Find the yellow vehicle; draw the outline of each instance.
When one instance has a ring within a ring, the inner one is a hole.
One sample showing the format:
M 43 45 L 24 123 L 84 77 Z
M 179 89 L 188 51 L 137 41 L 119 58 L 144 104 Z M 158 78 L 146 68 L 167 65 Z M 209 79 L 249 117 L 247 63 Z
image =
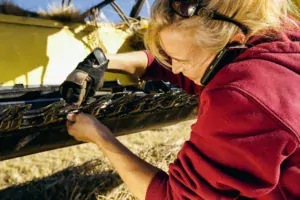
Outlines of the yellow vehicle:
M 137 16 L 145 1 L 139 0 L 134 4 L 130 16 L 126 15 L 114 0 L 104 0 L 97 5 L 82 13 L 72 10 L 55 13 L 36 13 L 24 10 L 11 4 L 0 5 L 0 42 L 1 46 L 0 51 L 0 160 L 7 159 L 71 145 L 79 143 L 67 134 L 65 126 L 65 119 L 68 112 L 65 108 L 66 104 L 60 97 L 58 90 L 59 86 L 80 61 L 98 45 L 108 53 L 115 53 L 143 49 L 142 39 L 140 35 L 147 27 L 147 20 Z M 187 95 L 179 89 L 167 83 L 151 81 L 141 83 L 136 77 L 132 77 L 125 74 L 106 72 L 104 88 L 96 94 L 95 101 L 81 108 L 85 112 L 94 115 L 112 130 L 115 135 L 127 134 L 155 127 L 159 127 L 187 119 L 196 115 L 197 97 Z M 113 24 L 84 19 L 89 18 L 95 19 L 95 12 L 109 5 L 122 17 L 122 23 Z

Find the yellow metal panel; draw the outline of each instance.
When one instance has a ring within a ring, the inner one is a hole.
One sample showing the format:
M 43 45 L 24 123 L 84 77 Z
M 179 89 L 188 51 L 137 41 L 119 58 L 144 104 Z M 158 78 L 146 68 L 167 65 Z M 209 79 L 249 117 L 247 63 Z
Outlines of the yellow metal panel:
M 39 26 L 51 28 L 63 28 L 64 26 L 62 23 L 50 20 L 43 19 L 43 20 L 35 18 L 22 17 L 20 16 L 8 15 L 0 14 L 0 23 L 2 23 L 17 24 L 22 25 Z
M 110 24 L 100 24 L 98 29 L 90 25 L 74 24 L 64 25 L 55 21 L 14 16 L 4 15 L 0 15 L 0 86 L 11 86 L 15 84 L 34 85 L 59 85 L 66 77 L 89 52 L 97 46 L 101 46 L 110 53 L 115 53 L 121 51 L 130 51 L 130 45 L 125 44 L 129 33 L 116 28 Z M 117 80 L 124 84 L 134 84 L 136 80 L 126 75 L 107 73 L 105 77 L 107 81 Z

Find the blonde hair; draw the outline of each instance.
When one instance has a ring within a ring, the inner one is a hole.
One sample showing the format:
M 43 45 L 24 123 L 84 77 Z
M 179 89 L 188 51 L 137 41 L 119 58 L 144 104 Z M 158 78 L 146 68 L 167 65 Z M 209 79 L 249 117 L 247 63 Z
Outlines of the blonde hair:
M 226 46 L 234 35 L 240 31 L 240 30 L 235 24 L 223 21 L 209 19 L 207 16 L 196 16 L 186 19 L 172 13 L 169 4 L 169 0 L 156 0 L 152 6 L 150 23 L 146 33 L 144 41 L 146 47 L 156 58 L 160 62 L 164 65 L 169 66 L 166 55 L 163 53 L 160 42 L 159 34 L 163 29 L 168 28 L 183 30 L 191 30 L 195 31 L 195 42 L 200 46 L 212 52 L 216 53 Z M 252 36 L 258 34 L 266 35 L 289 28 L 300 28 L 297 24 L 289 15 L 299 16 L 299 15 L 296 5 L 290 0 L 228 0 L 224 1 L 218 0 L 203 0 L 204 5 L 209 9 L 212 9 L 233 19 L 245 25 L 249 28 L 249 32 L 246 36 L 246 40 Z

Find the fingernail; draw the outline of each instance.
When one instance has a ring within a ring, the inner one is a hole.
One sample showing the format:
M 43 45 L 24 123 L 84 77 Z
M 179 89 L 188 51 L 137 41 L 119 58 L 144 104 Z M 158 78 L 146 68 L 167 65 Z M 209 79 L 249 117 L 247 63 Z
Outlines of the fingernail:
M 67 115 L 67 120 L 72 121 L 73 121 L 73 116 L 72 115 L 74 114 L 71 113 Z

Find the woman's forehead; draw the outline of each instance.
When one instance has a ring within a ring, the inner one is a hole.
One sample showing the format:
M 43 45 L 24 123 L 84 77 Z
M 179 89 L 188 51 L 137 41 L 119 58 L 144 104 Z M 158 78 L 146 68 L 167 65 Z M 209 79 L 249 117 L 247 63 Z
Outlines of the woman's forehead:
M 170 29 L 164 29 L 159 33 L 160 41 L 161 45 L 165 52 L 170 56 L 179 54 L 179 53 L 183 54 L 188 53 L 191 51 L 196 47 L 196 43 L 195 39 L 191 33 L 192 32 L 186 31 L 182 31 Z

